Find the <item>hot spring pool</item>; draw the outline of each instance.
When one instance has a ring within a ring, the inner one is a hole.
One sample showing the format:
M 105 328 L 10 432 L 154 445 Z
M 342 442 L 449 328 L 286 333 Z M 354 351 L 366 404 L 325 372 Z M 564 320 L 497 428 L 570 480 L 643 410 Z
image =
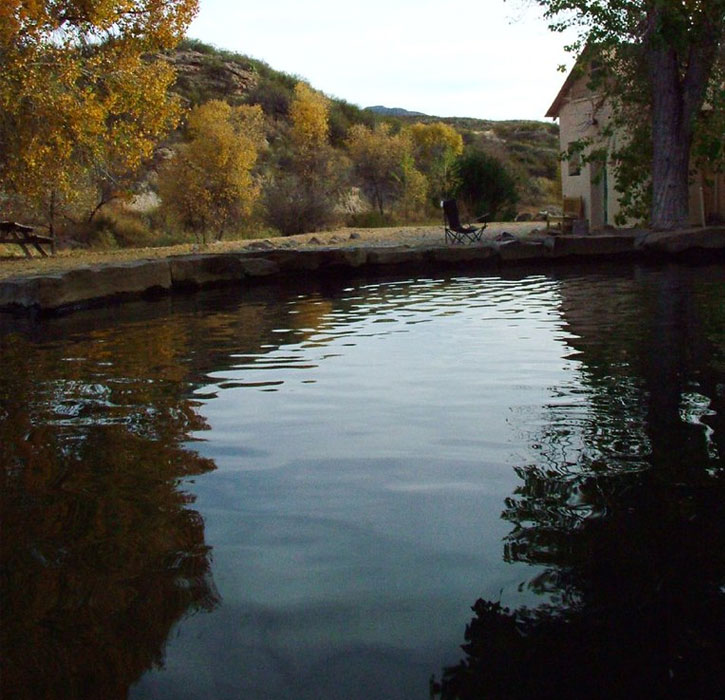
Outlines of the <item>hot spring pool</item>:
M 719 636 L 712 627 L 723 613 L 725 468 L 725 269 L 721 266 L 651 268 L 625 264 L 606 270 L 431 279 L 365 279 L 239 291 L 219 290 L 30 322 L 1 317 L 0 447 L 2 458 L 2 623 L 3 687 L 8 697 L 255 698 L 428 698 L 430 677 L 463 659 L 464 631 L 477 598 L 584 619 L 622 617 L 603 644 L 627 638 L 631 610 L 650 610 L 663 633 L 681 641 L 663 656 L 641 661 L 654 678 L 682 678 Z

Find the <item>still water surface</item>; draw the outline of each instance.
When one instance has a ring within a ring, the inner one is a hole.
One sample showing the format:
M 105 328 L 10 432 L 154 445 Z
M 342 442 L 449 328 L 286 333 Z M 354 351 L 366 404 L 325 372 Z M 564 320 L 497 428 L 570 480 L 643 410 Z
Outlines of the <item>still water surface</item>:
M 636 676 L 664 693 L 712 672 L 723 659 L 725 368 L 725 271 L 722 266 L 643 268 L 627 265 L 613 270 L 502 277 L 370 280 L 237 292 L 225 290 L 33 322 L 1 319 L 0 447 L 2 458 L 2 621 L 3 687 L 8 697 L 255 698 L 427 698 L 429 677 L 458 662 L 472 606 L 478 598 L 566 622 L 581 638 L 551 632 L 557 644 L 603 643 L 609 668 L 611 647 L 651 645 L 628 621 L 674 639 L 643 660 Z M 448 686 L 496 686 L 488 671 L 473 680 L 449 667 Z M 607 672 L 587 668 L 588 683 Z

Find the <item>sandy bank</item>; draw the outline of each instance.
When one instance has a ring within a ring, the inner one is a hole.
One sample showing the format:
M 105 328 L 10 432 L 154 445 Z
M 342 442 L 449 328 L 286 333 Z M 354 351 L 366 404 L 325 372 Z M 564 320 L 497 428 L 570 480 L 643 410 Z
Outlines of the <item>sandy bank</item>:
M 188 244 L 164 247 L 134 248 L 101 251 L 81 250 L 62 251 L 55 256 L 47 258 L 35 257 L 31 259 L 25 258 L 18 246 L 17 257 L 0 259 L 0 280 L 12 277 L 52 273 L 90 265 L 125 262 L 193 254 L 212 254 L 241 252 L 250 250 L 312 248 L 322 245 L 351 246 L 403 245 L 416 246 L 443 244 L 443 226 L 412 226 L 370 229 L 348 228 L 276 238 L 225 241 L 203 245 Z M 529 236 L 540 223 L 492 223 L 484 233 L 484 239 L 491 240 L 504 231 L 523 237 Z

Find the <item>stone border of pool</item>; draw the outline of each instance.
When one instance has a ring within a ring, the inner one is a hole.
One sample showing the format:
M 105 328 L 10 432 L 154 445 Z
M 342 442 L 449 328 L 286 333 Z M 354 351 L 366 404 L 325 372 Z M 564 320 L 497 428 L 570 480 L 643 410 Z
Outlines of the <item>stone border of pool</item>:
M 58 313 L 150 294 L 186 290 L 214 285 L 249 283 L 295 275 L 354 272 L 391 269 L 407 266 L 438 269 L 460 266 L 486 268 L 523 263 L 579 262 L 626 256 L 642 258 L 722 257 L 725 253 L 725 226 L 669 232 L 628 231 L 586 236 L 553 235 L 485 242 L 468 246 L 422 245 L 331 245 L 312 248 L 275 248 L 264 250 L 249 249 L 236 252 L 196 254 L 85 266 L 58 272 L 9 278 L 0 282 L 0 310 L 23 314 L 31 312 Z

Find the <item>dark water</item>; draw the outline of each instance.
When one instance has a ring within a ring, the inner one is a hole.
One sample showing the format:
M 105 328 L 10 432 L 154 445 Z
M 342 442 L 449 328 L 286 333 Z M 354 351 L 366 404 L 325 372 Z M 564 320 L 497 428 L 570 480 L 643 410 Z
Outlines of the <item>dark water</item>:
M 227 290 L 27 323 L 0 317 L 2 698 L 427 698 L 432 673 L 451 697 L 719 697 L 725 663 L 725 268 L 718 266 L 644 268 L 624 265 L 613 270 L 481 278 L 372 280 L 238 293 Z

